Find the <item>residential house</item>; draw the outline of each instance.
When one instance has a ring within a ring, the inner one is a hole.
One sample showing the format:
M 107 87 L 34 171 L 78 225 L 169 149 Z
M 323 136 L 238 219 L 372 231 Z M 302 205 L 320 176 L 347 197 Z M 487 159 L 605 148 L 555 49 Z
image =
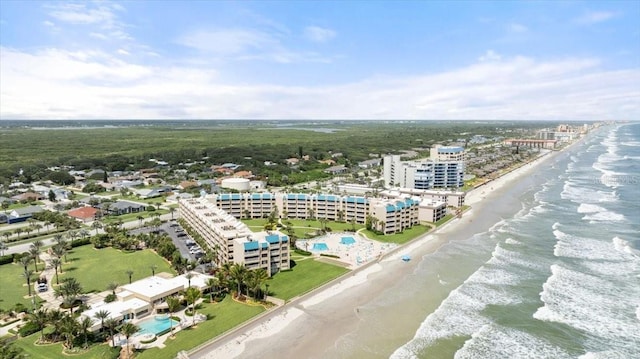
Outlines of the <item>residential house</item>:
M 333 175 L 345 173 L 348 171 L 347 167 L 343 165 L 336 165 L 338 166 L 334 166 L 324 169 L 324 171 L 322 172 L 328 173 Z
M 35 192 L 30 191 L 17 195 L 10 197 L 16 201 L 23 202 L 30 202 L 34 201 L 43 200 L 47 198 L 43 195 Z
M 25 221 L 32 217 L 36 213 L 42 212 L 44 209 L 39 206 L 29 206 L 27 207 L 17 208 L 11 211 L 7 219 L 8 224 L 16 223 Z
M 88 206 L 84 206 L 86 207 L 82 207 L 70 210 L 67 214 L 71 217 L 79 220 L 83 222 L 86 222 L 95 220 L 98 212 L 96 208 Z
M 118 201 L 111 203 L 103 203 L 97 206 L 109 214 L 115 215 L 119 215 L 133 213 L 141 212 L 146 209 L 146 205 L 138 203 L 127 201 Z

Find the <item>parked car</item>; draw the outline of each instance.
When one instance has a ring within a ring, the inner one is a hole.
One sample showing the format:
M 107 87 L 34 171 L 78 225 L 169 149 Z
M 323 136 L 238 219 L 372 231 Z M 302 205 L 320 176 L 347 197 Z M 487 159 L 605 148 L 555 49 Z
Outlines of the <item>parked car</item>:
M 37 287 L 38 288 L 38 292 L 46 292 L 48 289 L 48 287 L 46 283 L 39 283 Z

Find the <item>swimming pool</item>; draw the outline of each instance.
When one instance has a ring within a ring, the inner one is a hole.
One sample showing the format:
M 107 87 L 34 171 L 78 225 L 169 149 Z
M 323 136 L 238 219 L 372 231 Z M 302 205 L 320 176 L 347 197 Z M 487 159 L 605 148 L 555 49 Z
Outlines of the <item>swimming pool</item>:
M 312 250 L 317 251 L 324 251 L 328 250 L 328 247 L 326 243 L 322 242 L 317 242 L 313 244 Z
M 173 327 L 175 327 L 180 323 L 174 320 L 170 320 L 168 316 L 157 316 L 155 317 L 146 319 L 136 324 L 140 329 L 136 335 L 149 334 L 154 334 L 156 335 L 171 328 L 171 322 L 173 322 Z
M 341 244 L 350 245 L 356 243 L 355 239 L 352 237 L 342 237 L 340 242 Z

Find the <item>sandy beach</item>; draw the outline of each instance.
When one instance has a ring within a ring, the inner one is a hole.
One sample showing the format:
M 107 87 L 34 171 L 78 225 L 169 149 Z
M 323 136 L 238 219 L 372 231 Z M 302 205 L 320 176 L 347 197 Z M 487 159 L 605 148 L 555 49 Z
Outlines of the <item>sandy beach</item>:
M 408 304 L 397 312 L 376 310 L 376 303 L 394 294 L 394 288 L 411 288 L 411 277 L 424 256 L 436 251 L 446 242 L 466 239 L 491 227 L 504 218 L 511 216 L 520 209 L 518 202 L 511 199 L 532 185 L 538 171 L 543 165 L 547 165 L 565 151 L 554 151 L 467 193 L 466 203 L 473 207 L 460 218 L 453 220 L 438 229 L 388 253 L 381 260 L 368 263 L 327 285 L 267 313 L 249 323 L 230 332 L 214 341 L 191 352 L 190 358 L 233 358 L 237 357 L 284 358 L 387 357 L 392 353 L 383 353 L 409 339 L 423 318 L 412 315 L 413 309 Z M 358 341 L 371 348 L 370 352 L 360 350 L 360 354 L 343 355 L 346 337 L 367 338 Z M 433 290 L 440 297 L 447 295 L 436 279 Z M 439 302 L 432 300 L 423 303 L 411 304 L 435 309 Z M 414 258 L 407 263 L 399 259 L 406 254 Z

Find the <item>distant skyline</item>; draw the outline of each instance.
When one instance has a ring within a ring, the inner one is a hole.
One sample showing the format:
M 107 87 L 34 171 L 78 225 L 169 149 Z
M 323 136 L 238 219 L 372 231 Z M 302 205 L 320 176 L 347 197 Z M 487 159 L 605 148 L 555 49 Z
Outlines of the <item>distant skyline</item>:
M 0 0 L 0 119 L 364 119 L 591 120 L 640 120 L 640 0 L 600 1 L 234 1 L 90 1 L 72 2 Z

